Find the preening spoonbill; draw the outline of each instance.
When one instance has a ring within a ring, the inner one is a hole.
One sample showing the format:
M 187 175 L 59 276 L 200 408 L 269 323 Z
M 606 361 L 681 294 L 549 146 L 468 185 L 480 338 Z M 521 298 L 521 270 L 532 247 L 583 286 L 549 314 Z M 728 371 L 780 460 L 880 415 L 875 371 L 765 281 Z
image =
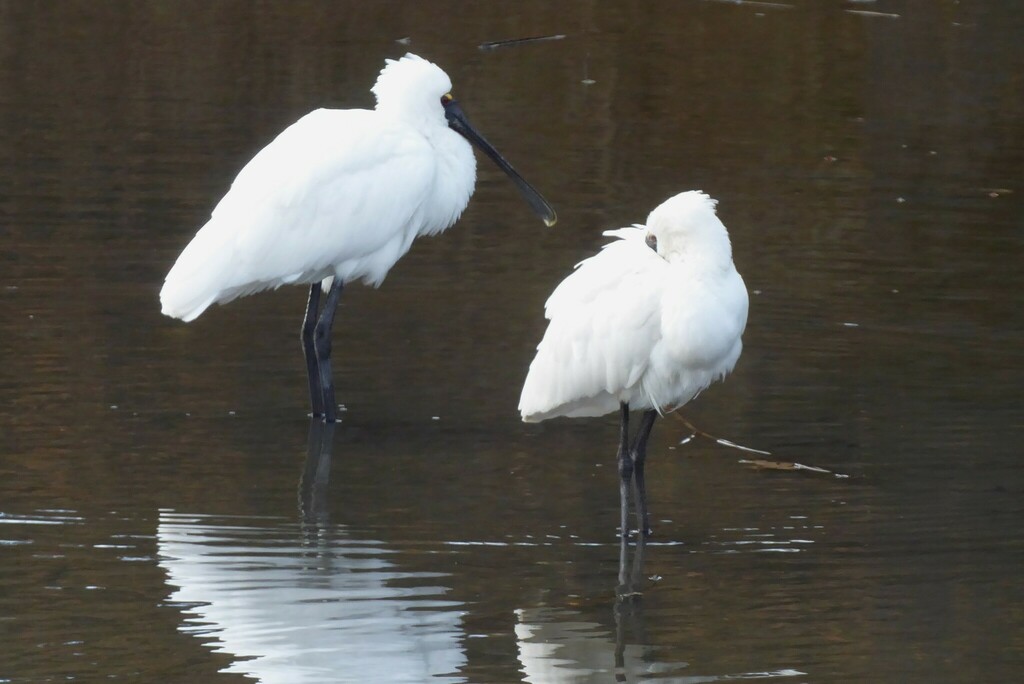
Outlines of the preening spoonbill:
M 188 322 L 212 305 L 285 284 L 310 284 L 301 337 L 306 360 L 312 413 L 331 423 L 337 418 L 331 369 L 331 333 L 337 304 L 344 285 L 358 279 L 377 287 L 418 235 L 434 235 L 453 225 L 467 205 L 475 187 L 476 163 L 470 142 L 484 152 L 512 179 L 536 213 L 549 227 L 557 221 L 554 210 L 472 126 L 451 93 L 452 83 L 441 67 L 410 53 L 398 60 L 387 60 L 372 90 L 376 98 L 375 110 L 315 110 L 292 124 L 245 165 L 208 220 L 182 252 L 168 274 L 160 294 L 162 313 Z M 328 292 L 321 308 L 321 290 Z
M 734 267 L 728 233 L 716 214 L 716 202 L 700 191 L 689 191 L 670 198 L 651 212 L 646 224 L 604 232 L 617 239 L 583 262 L 557 287 L 544 305 L 549 324 L 528 372 L 519 406 L 524 422 L 536 422 L 559 416 L 576 417 L 599 416 L 619 410 L 621 429 L 618 462 L 620 479 L 621 535 L 627 535 L 630 485 L 635 482 L 639 531 L 650 534 L 644 475 L 647 442 L 656 416 L 681 407 L 733 369 L 742 351 L 741 337 L 747 320 L 748 297 L 744 282 Z M 629 440 L 629 410 L 643 410 L 635 437 Z

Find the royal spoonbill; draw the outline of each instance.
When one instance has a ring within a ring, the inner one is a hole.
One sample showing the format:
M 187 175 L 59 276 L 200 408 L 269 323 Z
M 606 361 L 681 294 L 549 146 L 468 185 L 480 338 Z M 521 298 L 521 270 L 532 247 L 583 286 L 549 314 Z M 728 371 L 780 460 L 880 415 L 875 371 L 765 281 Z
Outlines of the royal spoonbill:
M 189 322 L 213 305 L 286 284 L 310 285 L 301 338 L 306 360 L 312 413 L 331 423 L 337 418 L 331 367 L 331 333 L 338 301 L 344 285 L 356 279 L 377 287 L 418 235 L 435 235 L 456 223 L 474 191 L 477 168 L 470 142 L 487 155 L 512 179 L 537 215 L 549 226 L 556 222 L 555 212 L 543 197 L 517 173 L 505 158 L 473 127 L 451 93 L 452 85 L 447 73 L 433 63 L 410 53 L 397 60 L 387 60 L 372 89 L 377 101 L 375 109 L 315 110 L 292 124 L 248 162 L 168 273 L 160 294 L 163 314 Z M 327 291 L 321 308 L 321 290 Z
M 628 535 L 628 508 L 630 489 L 635 482 L 638 525 L 642 535 L 650 534 L 644 474 L 647 441 L 656 417 L 682 406 L 733 369 L 741 353 L 748 308 L 748 293 L 734 265 L 728 233 L 716 214 L 716 202 L 700 191 L 689 191 L 670 198 L 651 212 L 646 224 L 604 232 L 617 239 L 583 262 L 555 289 L 545 304 L 545 315 L 550 321 L 527 375 L 519 405 L 524 422 L 536 422 L 560 416 L 575 417 L 601 416 L 619 410 L 621 433 L 617 459 L 620 478 L 621 535 Z M 634 439 L 629 438 L 629 410 L 643 411 Z

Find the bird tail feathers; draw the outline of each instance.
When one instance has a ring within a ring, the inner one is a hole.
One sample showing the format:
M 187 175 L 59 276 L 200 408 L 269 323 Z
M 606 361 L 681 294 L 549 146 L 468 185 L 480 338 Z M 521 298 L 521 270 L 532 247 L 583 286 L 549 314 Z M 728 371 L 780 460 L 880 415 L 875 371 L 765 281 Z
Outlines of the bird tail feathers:
M 228 271 L 231 251 L 211 240 L 214 234 L 201 229 L 182 253 L 168 274 L 160 293 L 162 314 L 188 322 L 194 320 L 212 304 L 223 299 L 225 283 L 220 281 Z

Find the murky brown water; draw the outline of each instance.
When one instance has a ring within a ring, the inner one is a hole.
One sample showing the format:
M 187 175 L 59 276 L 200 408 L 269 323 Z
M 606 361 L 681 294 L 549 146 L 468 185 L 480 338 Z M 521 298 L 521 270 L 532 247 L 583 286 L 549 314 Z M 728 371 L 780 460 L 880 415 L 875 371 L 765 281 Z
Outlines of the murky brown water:
M 1021 467 L 1024 253 L 1024 9 L 1017 2 L 802 2 L 515 3 L 0 3 L 0 145 L 7 160 L 0 209 L 0 681 L 265 682 L 705 682 L 736 678 L 777 678 L 797 682 L 1010 682 L 1024 668 L 1024 471 Z M 164 273 L 245 160 L 289 122 L 316 106 L 366 106 L 383 57 L 403 54 L 409 48 L 444 65 L 473 120 L 559 209 L 560 225 L 544 230 L 497 171 L 482 161 L 479 188 L 459 226 L 416 245 L 379 290 L 347 290 L 336 335 L 339 397 L 348 410 L 332 435 L 309 429 L 297 331 L 305 294 L 295 287 L 219 307 L 187 326 L 160 316 L 157 295 Z M 685 414 L 704 430 L 849 477 L 751 470 L 738 452 L 701 439 L 679 446 L 690 430 L 673 419 L 656 425 L 649 473 L 655 531 L 634 581 L 643 596 L 616 602 L 619 569 L 614 418 L 523 426 L 514 411 L 521 381 L 543 327 L 541 303 L 570 266 L 601 244 L 600 230 L 636 222 L 669 194 L 694 187 L 716 196 L 752 297 L 745 353 L 734 376 L 701 397 Z M 556 33 L 566 39 L 484 52 L 481 42 Z

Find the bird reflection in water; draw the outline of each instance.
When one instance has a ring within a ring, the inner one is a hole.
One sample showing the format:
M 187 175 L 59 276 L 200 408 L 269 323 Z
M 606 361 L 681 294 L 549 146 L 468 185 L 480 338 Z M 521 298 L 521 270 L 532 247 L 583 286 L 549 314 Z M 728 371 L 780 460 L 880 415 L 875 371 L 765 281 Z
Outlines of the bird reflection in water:
M 425 681 L 454 684 L 466 680 L 459 674 L 466 664 L 463 605 L 450 597 L 445 574 L 404 568 L 394 546 L 329 520 L 328 491 L 334 428 L 316 419 L 309 432 L 307 455 L 297 489 L 300 520 L 239 512 L 228 516 L 161 510 L 157 533 L 159 561 L 170 590 L 167 602 L 181 611 L 180 631 L 196 636 L 207 647 L 232 658 L 223 672 L 240 674 L 262 683 L 314 684 L 344 682 Z

